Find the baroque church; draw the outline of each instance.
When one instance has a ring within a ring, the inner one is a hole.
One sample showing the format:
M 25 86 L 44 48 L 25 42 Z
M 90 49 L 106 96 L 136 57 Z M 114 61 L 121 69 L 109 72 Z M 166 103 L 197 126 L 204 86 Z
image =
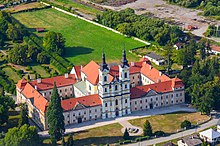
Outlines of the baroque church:
M 179 78 L 169 78 L 169 77 L 153 67 L 148 59 L 142 58 L 137 62 L 128 63 L 125 50 L 123 50 L 121 62 L 119 65 L 115 64 L 107 64 L 104 51 L 102 54 L 102 61 L 100 65 L 91 60 L 86 66 L 74 66 L 69 74 L 47 78 L 28 81 L 24 79 L 20 80 L 16 85 L 17 95 L 17 103 L 26 103 L 28 107 L 28 114 L 37 125 L 43 130 L 48 129 L 46 113 L 53 87 L 55 81 L 60 96 L 62 99 L 61 104 L 63 109 L 63 113 L 65 121 L 65 125 L 75 124 L 87 121 L 99 119 L 113 118 L 127 115 L 136 112 L 151 109 L 169 106 L 176 104 L 180 104 L 185 102 L 184 85 Z

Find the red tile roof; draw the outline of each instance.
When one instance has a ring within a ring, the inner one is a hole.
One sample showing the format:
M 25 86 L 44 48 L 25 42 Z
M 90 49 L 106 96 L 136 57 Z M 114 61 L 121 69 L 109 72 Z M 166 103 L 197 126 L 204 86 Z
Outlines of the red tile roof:
M 98 81 L 99 77 L 99 70 L 98 70 L 100 66 L 95 62 L 94 61 L 90 61 L 90 63 L 88 63 L 84 68 L 83 66 L 82 72 L 87 76 L 87 80 L 91 83 L 95 85 L 96 84 L 97 84 L 99 80 Z
M 220 52 L 220 46 L 213 45 L 212 44 L 211 49 L 217 52 Z
M 16 86 L 18 86 L 16 87 L 22 90 L 25 86 L 27 82 L 27 80 L 26 79 L 22 79 L 20 80 L 19 80 Z
M 154 68 L 150 65 L 146 63 L 143 63 L 141 70 L 141 73 L 147 77 L 151 80 L 156 83 L 158 82 L 162 82 L 170 80 L 171 79 L 167 76 L 163 74 L 158 70 Z
M 74 66 L 77 78 L 80 79 L 81 79 L 81 66 Z
M 61 87 L 75 84 L 77 82 L 74 74 L 70 74 L 69 73 L 68 78 L 64 78 L 66 77 L 64 75 L 60 76 L 53 77 L 49 78 L 41 79 L 41 83 L 37 83 L 37 80 L 31 81 L 30 83 L 33 87 L 36 86 L 37 86 L 37 90 L 39 91 L 51 89 L 54 87 L 54 82 L 56 82 L 57 88 Z
M 129 70 L 130 74 L 140 73 L 142 66 L 143 62 L 148 63 L 146 64 L 151 64 L 149 60 L 146 58 L 141 58 L 139 62 L 131 62 L 130 64 L 130 68 Z M 115 66 L 111 66 L 110 69 L 110 73 L 113 77 L 114 76 L 118 77 L 119 75 L 119 66 L 117 65 Z
M 166 81 L 153 84 L 146 85 L 142 86 L 137 86 L 130 89 L 131 95 L 131 99 L 139 98 L 143 96 L 149 92 L 151 90 L 152 90 L 158 93 L 164 93 L 171 92 L 173 91 L 173 87 L 177 88 L 178 85 L 178 87 L 182 87 L 184 86 L 181 80 L 176 78 L 173 79 L 168 81 Z
M 34 100 L 33 104 L 36 108 L 44 113 L 46 112 L 46 108 L 48 104 L 48 101 L 36 90 L 28 83 L 25 86 L 23 91 L 22 92 L 22 93 L 25 97 L 29 99 L 33 98 L 33 102 Z
M 76 98 L 72 98 L 64 100 L 62 100 L 62 109 L 63 107 L 64 111 L 67 111 L 73 109 L 77 104 L 81 104 L 85 106 L 86 107 L 91 107 L 103 105 L 102 104 L 101 100 L 98 94 L 92 94 L 94 95 L 90 95 Z

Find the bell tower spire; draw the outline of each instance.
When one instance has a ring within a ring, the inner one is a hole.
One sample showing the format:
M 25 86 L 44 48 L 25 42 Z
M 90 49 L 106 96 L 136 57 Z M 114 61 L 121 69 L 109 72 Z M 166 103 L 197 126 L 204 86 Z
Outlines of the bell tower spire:
M 124 48 L 123 53 L 121 63 L 121 67 L 124 68 L 125 66 L 129 67 L 128 61 L 126 57 L 126 52 Z
M 102 56 L 102 60 L 101 67 L 101 71 L 103 71 L 105 69 L 109 70 L 108 67 L 107 63 L 106 62 L 104 50 L 103 49 Z

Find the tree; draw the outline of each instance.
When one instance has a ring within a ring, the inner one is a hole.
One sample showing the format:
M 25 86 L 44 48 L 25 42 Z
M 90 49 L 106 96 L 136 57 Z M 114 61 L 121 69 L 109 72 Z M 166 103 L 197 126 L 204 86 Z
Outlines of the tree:
M 65 130 L 64 125 L 64 121 L 63 110 L 61 106 L 61 98 L 59 96 L 58 92 L 55 81 L 54 83 L 54 87 L 52 93 L 52 97 L 51 95 L 50 100 L 47 112 L 46 114 L 48 119 L 49 133 L 51 139 L 60 140 Z
M 26 104 L 22 104 L 20 108 L 20 118 L 18 124 L 19 122 L 18 127 L 20 127 L 25 124 L 29 125 L 28 114 L 28 109 Z
M 26 125 L 21 126 L 20 128 L 16 127 L 9 129 L 4 138 L 3 142 L 5 146 L 35 146 L 39 146 L 40 144 L 40 139 L 37 130 L 35 126 L 29 126 L 25 124 Z
M 152 132 L 153 134 L 152 129 L 152 128 L 150 123 L 147 119 L 144 124 L 144 129 L 143 127 L 144 135 L 145 136 L 152 136 Z
M 57 33 L 52 31 L 50 31 L 47 33 L 46 34 L 43 39 L 43 45 L 48 51 L 55 52 L 60 55 L 63 55 L 64 54 L 65 44 L 65 40 L 61 33 Z
M 1 125 L 8 122 L 8 116 L 9 118 L 8 113 L 9 109 L 14 109 L 15 107 L 15 103 L 13 99 L 11 97 L 7 96 L 0 96 L 0 118 L 1 116 L 0 121 L 0 125 Z
M 66 146 L 73 146 L 73 135 L 71 134 L 69 134 Z
M 37 62 L 42 63 L 49 63 L 50 61 L 50 59 L 47 53 L 43 51 L 37 55 Z
M 127 128 L 126 128 L 124 132 L 123 139 L 125 140 L 129 140 L 130 138 Z
M 181 125 L 181 128 L 186 128 L 187 129 L 191 128 L 191 122 L 187 120 L 185 120 L 181 123 L 180 127 Z

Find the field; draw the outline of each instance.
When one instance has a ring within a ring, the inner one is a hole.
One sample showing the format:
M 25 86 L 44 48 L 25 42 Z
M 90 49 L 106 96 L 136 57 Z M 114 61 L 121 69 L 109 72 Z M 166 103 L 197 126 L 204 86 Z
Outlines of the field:
M 205 115 L 201 115 L 200 113 L 173 113 L 169 114 L 163 115 L 158 115 L 150 117 L 138 119 L 128 121 L 133 125 L 138 126 L 143 128 L 144 122 L 147 120 L 149 120 L 152 126 L 154 132 L 157 131 L 161 130 L 167 133 L 172 133 L 177 132 L 178 129 L 180 129 L 180 125 L 184 120 L 188 120 L 193 124 L 195 124 L 203 122 L 209 119 L 209 117 Z
M 100 127 L 87 130 L 74 133 L 73 137 L 74 139 L 74 145 L 80 146 L 87 145 L 98 145 L 105 144 L 109 143 L 110 144 L 118 142 L 120 140 L 122 140 L 122 135 L 121 131 L 122 127 L 119 123 L 114 123 L 116 124 L 112 124 Z M 47 139 L 45 141 L 44 139 L 44 144 L 47 144 L 51 142 L 49 141 L 51 140 Z M 68 136 L 65 136 L 65 140 L 67 141 Z
M 32 66 L 32 70 L 36 71 L 36 73 L 40 74 L 41 77 L 44 78 L 50 77 L 50 75 L 43 67 L 39 65 L 34 65 L 36 66 Z
M 6 75 L 10 77 L 8 78 L 11 78 L 14 82 L 15 83 L 19 82 L 17 81 L 21 79 L 17 73 L 9 67 L 5 67 L 4 69 L 3 67 L 3 71 L 5 71 Z
M 130 38 L 127 38 L 121 35 L 114 33 L 113 32 L 87 22 L 69 15 L 65 14 L 53 9 L 44 9 L 46 10 L 41 10 L 33 12 L 25 12 L 12 15 L 23 24 L 27 27 L 33 30 L 38 27 L 45 28 L 48 30 L 54 31 L 62 33 L 66 40 L 66 58 L 73 63 L 77 65 L 84 64 L 88 63 L 91 59 L 99 62 L 101 61 L 101 55 L 103 48 L 106 53 L 106 57 L 108 62 L 115 62 L 120 60 L 122 55 L 122 49 L 124 48 L 128 50 L 142 46 L 146 45 Z M 128 53 L 128 60 L 137 60 L 137 57 L 135 55 Z M 44 34 L 40 34 L 41 36 Z
M 41 8 L 45 6 L 45 5 L 42 4 L 37 2 L 33 2 L 33 3 L 24 4 L 15 6 L 16 7 L 12 7 L 6 10 L 12 13 L 18 12 L 24 10 L 26 10 L 34 8 Z

